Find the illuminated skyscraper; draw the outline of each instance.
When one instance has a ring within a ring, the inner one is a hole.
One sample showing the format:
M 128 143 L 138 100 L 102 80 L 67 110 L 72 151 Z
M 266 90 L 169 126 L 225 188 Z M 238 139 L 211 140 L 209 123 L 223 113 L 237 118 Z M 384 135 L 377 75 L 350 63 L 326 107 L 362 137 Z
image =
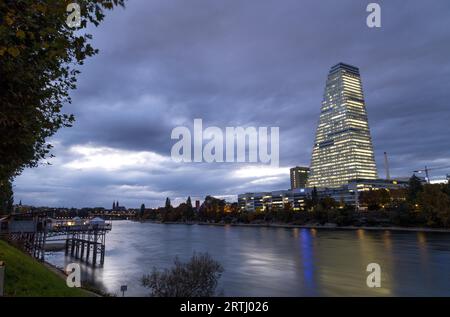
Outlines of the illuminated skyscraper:
M 366 179 L 377 179 L 377 173 L 364 99 L 360 76 L 359 69 L 350 65 L 339 63 L 331 68 L 326 84 L 323 102 L 312 155 L 311 172 L 308 182 L 308 187 L 338 187 L 345 184 L 350 180 L 359 178 Z
M 306 187 L 307 183 L 308 176 L 310 171 L 310 167 L 301 167 L 297 166 L 290 169 L 290 171 L 291 189 L 304 188 Z

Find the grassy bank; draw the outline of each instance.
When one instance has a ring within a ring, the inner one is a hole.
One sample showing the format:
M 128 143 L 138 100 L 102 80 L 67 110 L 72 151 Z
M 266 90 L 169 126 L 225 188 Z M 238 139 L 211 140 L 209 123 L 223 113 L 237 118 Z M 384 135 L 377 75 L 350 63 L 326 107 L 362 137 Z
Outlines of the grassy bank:
M 82 297 L 91 295 L 83 289 L 71 288 L 67 287 L 65 280 L 38 261 L 26 254 L 5 242 L 0 240 L 0 260 L 6 263 L 5 279 L 5 296 L 57 296 Z

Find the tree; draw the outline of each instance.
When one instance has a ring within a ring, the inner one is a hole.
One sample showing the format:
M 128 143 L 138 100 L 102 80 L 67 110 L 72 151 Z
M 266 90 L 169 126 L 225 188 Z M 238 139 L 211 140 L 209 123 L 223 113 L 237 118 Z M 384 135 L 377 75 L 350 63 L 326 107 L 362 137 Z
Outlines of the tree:
M 153 272 L 149 275 L 144 275 L 141 281 L 143 286 L 151 290 L 150 296 L 155 297 L 205 297 L 214 296 L 217 285 L 223 271 L 222 265 L 213 259 L 208 253 L 194 254 L 188 263 L 184 263 L 175 257 L 174 267 L 160 271 L 153 267 Z
M 52 147 L 47 141 L 59 128 L 72 126 L 74 115 L 62 113 L 63 105 L 71 102 L 69 91 L 76 88 L 76 77 L 79 73 L 76 67 L 82 64 L 86 58 L 98 53 L 88 42 L 92 37 L 88 34 L 82 34 L 79 30 L 85 28 L 89 22 L 97 26 L 104 19 L 104 11 L 124 4 L 124 0 L 81 0 L 77 1 L 81 8 L 81 28 L 70 28 L 66 23 L 68 15 L 66 11 L 68 1 L 54 0 L 43 1 L 27 0 L 5 0 L 0 2 L 0 138 L 0 205 L 4 205 L 6 195 L 15 176 L 19 175 L 24 168 L 37 166 L 40 161 L 51 156 L 50 152 Z
M 334 221 L 337 225 L 342 226 L 348 225 L 352 225 L 355 219 L 355 214 L 353 206 L 345 205 L 341 208 L 336 210 L 335 218 Z M 333 222 L 330 219 L 329 220 L 329 222 Z
M 415 174 L 410 178 L 409 182 L 408 193 L 408 201 L 412 204 L 416 204 L 419 193 L 422 192 L 423 188 L 422 182 Z
M 316 187 L 314 185 L 311 195 L 311 199 L 313 208 L 317 206 L 319 202 L 318 192 Z
M 188 198 L 186 202 L 186 203 L 188 206 L 188 207 L 192 208 L 192 205 L 191 198 L 189 195 Z
M 283 204 L 283 215 L 282 217 L 284 222 L 288 223 L 292 221 L 293 215 L 293 207 L 291 203 L 289 202 Z
M 439 226 L 450 227 L 450 199 L 446 193 L 442 190 L 440 184 L 427 184 L 423 187 L 423 191 L 419 193 L 417 197 L 418 203 L 424 214 L 426 218 L 427 225 L 432 226 Z
M 411 211 L 410 207 L 407 203 L 403 202 L 403 203 L 398 204 L 398 206 L 388 214 L 391 222 L 395 225 L 404 226 L 410 225 L 414 222 L 415 218 L 413 213 Z
M 185 221 L 188 220 L 193 220 L 194 216 L 194 212 L 190 196 L 189 196 L 185 204 L 182 204 L 178 207 L 181 208 L 181 213 Z
M 199 213 L 199 219 L 202 220 L 214 220 L 215 222 L 219 222 L 224 215 L 225 205 L 225 200 L 219 199 L 209 195 L 207 196 L 206 196 L 204 201 L 200 208 Z
M 12 186 L 11 182 L 6 182 L 2 187 L 0 191 L 0 214 L 5 213 L 11 213 L 13 210 L 13 201 L 14 201 L 13 197 L 13 193 Z
M 392 189 L 389 191 L 391 200 L 391 208 L 395 209 L 404 204 L 405 204 L 407 197 L 408 189 L 403 188 L 399 188 L 397 189 Z
M 140 217 L 142 218 L 144 214 L 145 210 L 145 204 L 142 203 L 140 209 Z
M 319 203 L 325 211 L 328 211 L 336 208 L 337 206 L 338 208 L 338 203 L 331 197 L 327 196 L 320 199 Z
M 360 196 L 360 203 L 365 206 L 368 207 L 368 210 L 377 211 L 386 208 L 387 205 L 391 203 L 391 197 L 390 192 L 386 189 L 382 188 L 380 189 L 372 189 L 368 191 L 364 191 L 359 194 Z
M 450 199 L 450 180 L 448 180 L 446 185 L 445 183 L 443 186 L 443 192 L 449 196 Z
M 172 209 L 171 202 L 170 198 L 168 197 L 166 198 L 165 207 L 166 211 L 170 211 Z
M 318 204 L 315 208 L 312 213 L 313 219 L 322 225 L 326 223 L 328 220 L 328 211 L 324 209 L 322 205 L 320 204 Z
M 310 195 L 307 196 L 305 200 L 305 204 L 304 209 L 308 211 L 314 211 L 317 207 L 319 203 L 319 197 L 318 192 L 316 187 L 314 186 L 312 190 Z

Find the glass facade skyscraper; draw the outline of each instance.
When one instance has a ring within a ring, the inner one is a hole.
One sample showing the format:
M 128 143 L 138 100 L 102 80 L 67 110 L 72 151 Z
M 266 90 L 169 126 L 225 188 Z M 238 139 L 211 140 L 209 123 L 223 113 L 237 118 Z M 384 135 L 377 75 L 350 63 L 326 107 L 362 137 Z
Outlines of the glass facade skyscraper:
M 308 180 L 308 187 L 337 187 L 347 184 L 350 179 L 377 179 L 377 172 L 363 93 L 359 69 L 350 65 L 339 63 L 331 68 L 327 79 L 315 141 L 313 149 L 311 165 L 311 174 Z

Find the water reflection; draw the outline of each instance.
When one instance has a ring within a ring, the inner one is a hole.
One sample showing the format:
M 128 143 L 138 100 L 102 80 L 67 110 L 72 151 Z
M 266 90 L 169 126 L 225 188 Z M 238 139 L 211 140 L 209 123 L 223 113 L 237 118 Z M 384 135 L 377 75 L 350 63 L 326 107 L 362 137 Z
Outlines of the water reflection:
M 83 278 L 111 293 L 119 293 L 120 285 L 128 285 L 127 296 L 144 296 L 149 292 L 140 285 L 142 275 L 150 272 L 153 267 L 164 268 L 171 266 L 175 256 L 185 261 L 195 252 L 208 252 L 226 268 L 218 287 L 225 296 L 369 296 L 450 295 L 450 276 L 447 270 L 450 260 L 450 234 L 358 230 L 354 231 L 332 230 L 201 226 L 197 225 L 167 225 L 118 221 L 113 223 L 113 229 L 107 237 L 105 266 L 96 270 L 83 265 Z M 373 289 L 366 287 L 367 265 L 373 262 L 380 264 L 382 271 L 382 288 Z M 61 267 L 74 260 L 63 257 L 64 253 L 48 253 L 47 260 Z
M 302 257 L 301 258 L 303 266 L 304 278 L 304 284 L 306 288 L 312 292 L 315 292 L 316 288 L 315 283 L 315 271 L 314 256 L 313 252 L 314 248 L 313 242 L 314 238 L 311 234 L 311 232 L 308 232 L 307 229 L 302 229 L 300 237 L 301 238 L 300 247 Z

